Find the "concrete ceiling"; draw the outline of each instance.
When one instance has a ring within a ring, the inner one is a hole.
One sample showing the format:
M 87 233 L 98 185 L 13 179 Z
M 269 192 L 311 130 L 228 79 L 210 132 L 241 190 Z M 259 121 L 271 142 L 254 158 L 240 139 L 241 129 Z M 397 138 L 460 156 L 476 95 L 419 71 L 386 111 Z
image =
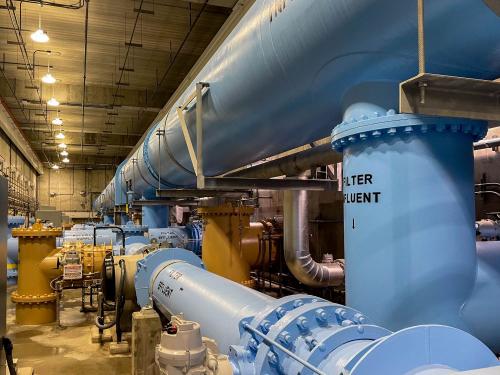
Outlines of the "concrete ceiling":
M 5 0 L 0 3 L 0 95 L 41 160 L 48 164 L 60 161 L 55 134 L 59 127 L 51 125 L 51 120 L 59 114 L 62 119 L 71 164 L 92 166 L 117 164 L 128 154 L 197 60 L 229 15 L 237 0 L 90 0 L 88 8 L 88 38 L 85 94 L 85 111 L 82 107 L 84 71 L 85 21 L 86 8 L 83 0 L 55 0 L 50 2 L 64 5 L 75 4 L 75 9 L 45 5 L 41 7 L 34 1 Z M 50 39 L 46 44 L 32 42 L 30 34 L 37 29 L 40 15 L 43 30 L 48 32 Z M 40 79 L 47 71 L 47 64 L 57 81 L 54 85 L 42 84 Z M 61 103 L 59 107 L 48 107 L 45 102 L 53 96 Z

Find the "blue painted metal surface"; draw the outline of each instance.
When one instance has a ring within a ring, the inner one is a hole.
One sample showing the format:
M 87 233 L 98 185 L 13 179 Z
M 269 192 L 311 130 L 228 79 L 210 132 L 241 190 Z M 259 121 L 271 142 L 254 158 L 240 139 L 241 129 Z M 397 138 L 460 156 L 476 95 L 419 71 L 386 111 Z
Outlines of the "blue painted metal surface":
M 497 298 L 500 290 L 500 241 L 480 241 L 476 243 L 478 259 L 477 273 L 473 292 L 461 308 L 460 314 L 463 318 L 470 332 L 479 338 L 489 346 L 496 352 L 500 352 L 500 318 L 498 312 L 500 309 L 500 298 Z
M 123 172 L 123 168 L 126 162 L 127 161 L 123 161 L 123 162 L 119 164 L 115 172 L 114 178 L 115 184 L 114 195 L 114 199 L 115 205 L 125 205 L 127 202 L 127 191 L 124 177 Z
M 486 124 L 467 120 L 396 114 L 390 110 L 383 116 L 366 111 L 364 116 L 349 119 L 334 129 L 332 136 L 333 147 L 344 152 L 343 173 L 345 254 L 347 304 L 370 315 L 375 322 L 391 329 L 399 329 L 418 324 L 445 324 L 469 331 L 495 350 L 500 352 L 500 330 L 491 329 L 500 326 L 500 316 L 492 312 L 500 306 L 495 296 L 499 283 L 500 263 L 489 263 L 490 272 L 478 266 L 475 243 L 472 142 L 482 137 L 486 131 Z
M 437 325 L 412 327 L 394 333 L 372 324 L 368 318 L 356 310 L 309 295 L 296 295 L 275 299 L 204 270 L 199 260 L 190 252 L 180 249 L 169 250 L 165 249 L 151 254 L 139 261 L 136 276 L 136 290 L 138 303 L 142 306 L 153 304 L 166 314 L 182 314 L 185 319 L 200 322 L 202 335 L 215 339 L 221 351 L 229 355 L 235 375 L 277 374 L 366 375 L 437 374 L 445 368 L 451 374 L 473 369 L 497 366 L 499 362 L 490 350 L 476 338 L 455 328 Z
M 148 227 L 150 230 L 154 228 L 165 228 L 170 225 L 169 216 L 169 206 L 162 205 L 152 206 L 146 205 L 142 205 L 142 224 Z
M 133 236 L 144 236 L 145 233 L 148 232 L 148 227 L 144 225 L 139 225 L 135 224 L 131 221 L 128 221 L 125 225 L 121 225 L 120 227 L 123 231 L 125 235 L 125 239 L 126 238 Z
M 62 242 L 81 242 L 87 244 L 93 244 L 94 240 L 94 233 L 93 229 L 87 228 L 80 229 L 76 228 L 71 230 L 65 230 L 63 233 L 62 241 L 59 242 L 58 246 L 62 246 Z M 108 245 L 116 243 L 117 234 L 110 229 L 108 230 L 100 230 L 96 232 L 96 245 Z
M 7 278 L 16 278 L 18 274 L 17 268 L 18 260 L 19 249 L 18 244 L 18 238 L 13 238 L 11 234 L 11 229 L 20 227 L 24 224 L 25 220 L 25 216 L 10 216 L 9 214 L 8 219 L 7 246 Z
M 114 220 L 113 215 L 104 215 L 103 218 L 103 224 L 106 225 L 112 225 L 114 224 Z
M 158 183 L 158 175 L 164 182 L 163 187 L 195 185 L 195 177 L 179 123 L 176 110 L 194 90 L 196 82 L 208 82 L 210 86 L 203 99 L 205 175 L 212 176 L 327 136 L 333 124 L 340 123 L 346 110 L 357 103 L 384 101 L 390 109 L 397 106 L 397 84 L 417 74 L 417 13 L 415 0 L 348 0 L 326 1 L 294 0 L 282 7 L 279 1 L 257 0 L 171 109 L 151 129 L 148 136 L 123 167 L 124 178 L 132 181 L 132 188 L 137 197 L 152 198 Z M 434 73 L 495 80 L 500 74 L 499 41 L 500 25 L 497 16 L 481 0 L 440 0 L 426 2 L 426 45 L 427 71 Z M 100 204 L 111 209 L 114 184 L 110 183 L 99 199 Z M 191 137 L 195 136 L 194 123 L 195 103 L 187 109 L 186 118 Z M 157 130 L 165 130 L 163 135 L 156 135 Z
M 148 237 L 151 242 L 155 242 L 161 244 L 168 243 L 166 246 L 174 248 L 182 248 L 193 252 L 199 256 L 201 256 L 202 246 L 202 232 L 201 223 L 189 223 L 185 226 L 149 229 Z

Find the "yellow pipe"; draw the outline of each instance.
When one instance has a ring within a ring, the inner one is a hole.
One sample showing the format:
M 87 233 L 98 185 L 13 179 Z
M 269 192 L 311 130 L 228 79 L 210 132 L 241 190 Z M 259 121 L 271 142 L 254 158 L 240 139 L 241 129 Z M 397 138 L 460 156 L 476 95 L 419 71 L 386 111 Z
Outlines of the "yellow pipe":
M 62 270 L 59 267 L 59 258 L 61 254 L 61 248 L 56 248 L 50 253 L 41 261 L 39 266 L 41 271 L 46 275 L 49 280 L 52 280 L 62 274 Z
M 258 245 L 266 228 L 263 223 L 250 223 L 250 217 L 254 211 L 254 207 L 242 206 L 234 206 L 228 204 L 214 207 L 200 207 L 197 212 L 203 217 L 204 224 L 202 259 L 207 270 L 234 281 L 249 286 L 253 286 L 253 282 L 250 277 L 251 268 L 268 262 L 269 258 Z M 273 245 L 272 254 L 276 251 Z
M 56 295 L 50 286 L 50 278 L 40 269 L 40 264 L 45 257 L 52 252 L 56 244 L 56 237 L 62 235 L 62 230 L 59 228 L 45 228 L 38 219 L 37 222 L 30 228 L 16 228 L 12 230 L 12 237 L 19 237 L 18 289 L 11 294 L 11 299 L 16 305 L 16 322 L 21 325 L 50 323 L 56 321 Z

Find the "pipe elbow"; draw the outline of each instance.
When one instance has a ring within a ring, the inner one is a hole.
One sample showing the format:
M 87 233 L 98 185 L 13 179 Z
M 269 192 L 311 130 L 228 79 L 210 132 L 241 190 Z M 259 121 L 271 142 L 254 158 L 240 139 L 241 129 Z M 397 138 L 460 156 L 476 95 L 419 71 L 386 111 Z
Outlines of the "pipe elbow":
M 342 259 L 327 263 L 319 263 L 314 260 L 308 251 L 300 250 L 291 252 L 289 251 L 285 252 L 285 261 L 290 271 L 294 276 L 298 280 L 305 285 L 313 287 L 339 286 L 343 284 L 345 275 L 344 270 L 344 260 Z
M 344 280 L 344 264 L 343 260 L 319 263 L 312 258 L 309 248 L 308 200 L 307 191 L 303 190 L 301 191 L 284 191 L 284 198 L 284 255 L 285 261 L 291 273 L 302 283 L 309 286 L 316 287 L 338 286 L 343 284 Z
M 61 275 L 63 270 L 59 267 L 59 263 L 60 249 L 55 249 L 41 261 L 39 265 L 40 269 L 45 275 L 47 277 L 52 279 Z

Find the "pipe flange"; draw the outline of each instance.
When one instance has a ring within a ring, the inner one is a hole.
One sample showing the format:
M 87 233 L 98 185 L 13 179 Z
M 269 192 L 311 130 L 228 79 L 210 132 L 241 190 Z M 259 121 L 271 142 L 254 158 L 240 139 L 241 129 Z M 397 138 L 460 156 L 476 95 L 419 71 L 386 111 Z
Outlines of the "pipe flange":
M 337 347 L 355 340 L 375 340 L 388 335 L 390 331 L 380 327 L 369 325 L 369 319 L 357 310 L 341 305 L 325 301 L 306 301 L 302 299 L 297 301 L 292 305 L 293 309 L 289 311 L 274 324 L 270 328 L 266 335 L 268 339 L 279 343 L 294 352 L 303 347 L 305 342 L 308 347 L 307 354 L 308 362 L 315 366 L 319 365 L 323 359 Z M 253 335 L 251 343 L 257 343 L 255 358 L 255 363 L 258 373 L 272 373 L 274 367 L 278 364 L 284 364 L 288 356 L 270 345 L 261 345 L 262 339 Z M 302 373 L 306 368 L 294 361 L 288 362 L 292 368 L 280 369 L 287 373 Z M 318 328 L 331 328 L 329 336 L 318 335 Z M 325 352 L 325 348 L 330 349 Z
M 403 137 L 413 135 L 424 134 L 432 132 L 444 133 L 444 132 L 468 134 L 476 141 L 483 138 L 486 134 L 488 128 L 486 122 L 466 119 L 439 117 L 409 114 L 398 114 L 393 110 L 388 110 L 384 116 L 377 112 L 370 117 L 366 115 L 358 119 L 351 119 L 343 122 L 334 128 L 332 132 L 332 139 L 331 144 L 333 149 L 340 152 L 346 147 L 365 141 L 372 139 L 380 139 L 389 140 L 395 136 Z
M 267 334 L 274 324 L 275 324 L 289 312 L 305 304 L 315 302 L 327 302 L 326 300 L 308 295 L 302 294 L 297 294 L 284 297 L 271 302 L 266 309 L 255 316 L 247 317 L 240 322 L 240 328 L 241 338 L 240 343 L 245 346 L 253 336 L 244 328 L 243 324 L 244 322 L 249 323 L 251 327 L 258 329 L 265 334 Z
M 62 236 L 62 228 L 48 228 L 44 226 L 39 219 L 29 228 L 16 228 L 12 229 L 12 237 L 28 238 L 41 237 L 58 237 Z
M 21 226 L 24 225 L 25 221 L 25 217 L 23 216 L 8 216 L 8 228 L 16 228 Z
M 11 293 L 11 298 L 12 302 L 16 303 L 25 304 L 39 304 L 55 302 L 57 298 L 55 293 L 51 293 L 40 295 L 21 295 L 16 291 L 15 291 Z
M 499 365 L 495 355 L 480 341 L 468 333 L 452 327 L 436 325 L 425 325 L 404 329 L 378 340 L 368 348 L 352 357 L 344 367 L 344 373 L 352 375 L 397 374 L 412 373 L 414 369 L 427 368 L 432 369 L 431 365 L 438 364 L 435 368 L 444 369 L 460 369 L 460 371 L 474 370 L 480 367 L 491 367 Z M 404 360 L 387 360 L 405 352 L 412 354 L 404 356 Z M 459 348 L 456 352 L 452 352 L 449 348 Z
M 254 207 L 250 206 L 233 206 L 230 204 L 220 206 L 212 207 L 198 207 L 197 212 L 202 216 L 251 216 L 254 212 Z

